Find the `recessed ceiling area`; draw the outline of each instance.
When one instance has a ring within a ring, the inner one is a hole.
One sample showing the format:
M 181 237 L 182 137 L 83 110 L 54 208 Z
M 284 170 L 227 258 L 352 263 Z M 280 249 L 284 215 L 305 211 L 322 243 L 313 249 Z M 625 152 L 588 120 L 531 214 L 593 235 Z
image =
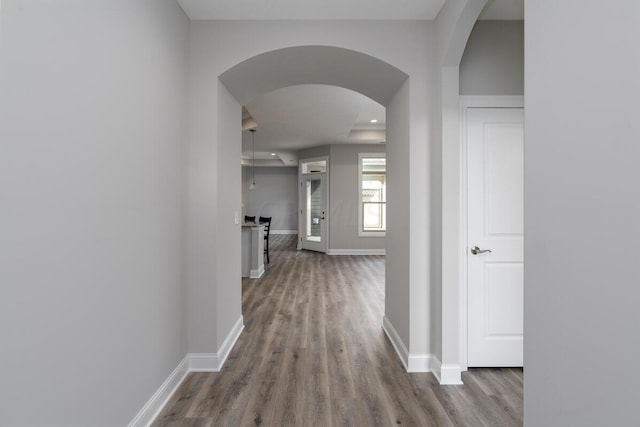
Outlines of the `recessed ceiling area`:
M 318 0 L 278 0 L 277 2 L 248 0 L 177 0 L 190 19 L 197 20 L 215 19 L 220 20 L 371 20 L 434 20 L 444 4 L 445 0 Z M 487 7 L 479 19 L 491 20 L 522 20 L 524 16 L 524 0 L 489 0 Z
M 255 152 L 256 166 L 297 166 L 297 150 L 323 145 L 336 144 L 381 143 L 385 141 L 385 109 L 382 105 L 359 93 L 340 87 L 324 85 L 309 84 L 286 87 L 266 94 L 246 104 L 242 122 L 248 123 L 255 122 Z M 244 130 L 243 135 L 243 164 L 252 164 L 251 132 Z

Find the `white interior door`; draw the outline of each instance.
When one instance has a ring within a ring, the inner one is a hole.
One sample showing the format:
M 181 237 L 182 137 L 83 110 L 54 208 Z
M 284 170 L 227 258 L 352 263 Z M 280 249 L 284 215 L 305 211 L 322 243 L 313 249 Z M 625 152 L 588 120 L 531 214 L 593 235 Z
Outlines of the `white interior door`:
M 523 114 L 523 108 L 468 108 L 467 113 L 468 198 L 468 367 L 502 367 L 523 365 Z
M 326 212 L 327 208 L 326 179 L 326 173 L 319 173 L 317 174 L 302 175 L 301 185 L 302 189 L 302 196 L 301 221 L 302 225 L 301 244 L 302 249 L 324 252 L 326 253 L 327 243 L 327 229 Z

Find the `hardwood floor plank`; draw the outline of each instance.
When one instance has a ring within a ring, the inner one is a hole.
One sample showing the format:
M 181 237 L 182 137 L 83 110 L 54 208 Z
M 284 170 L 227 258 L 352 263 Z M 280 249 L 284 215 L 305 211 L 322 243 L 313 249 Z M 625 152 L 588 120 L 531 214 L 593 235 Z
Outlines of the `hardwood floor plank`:
M 195 375 L 202 375 L 206 377 L 200 391 L 196 395 L 186 415 L 189 418 L 204 418 L 208 412 L 208 407 L 217 405 L 223 394 L 215 390 L 221 390 L 224 385 L 222 375 L 219 373 L 196 373 Z
M 222 371 L 218 373 L 190 373 L 155 421 L 153 427 L 282 426 L 387 426 L 394 425 L 417 426 L 522 426 L 522 369 L 472 369 L 462 374 L 464 386 L 440 386 L 432 374 L 407 374 L 381 327 L 384 307 L 384 256 L 332 256 L 306 251 L 297 251 L 295 236 L 273 235 L 270 242 L 271 262 L 261 279 L 242 279 L 242 299 L 245 328 L 231 352 Z
M 421 403 L 421 406 L 425 416 L 429 421 L 430 425 L 442 427 L 453 427 L 454 425 L 440 402 L 431 388 L 421 389 L 415 390 L 416 400 Z
M 179 427 L 212 427 L 213 425 L 211 421 L 212 420 L 201 418 L 185 418 L 180 422 Z
M 325 332 L 325 306 L 323 288 L 325 287 L 324 276 L 320 271 L 322 267 L 322 258 L 316 255 L 313 260 L 310 279 L 311 283 L 309 306 L 308 335 L 307 351 L 305 361 L 305 372 L 303 386 L 303 410 L 302 425 L 313 426 L 331 426 L 331 417 L 329 385 Z
M 172 422 L 176 426 L 180 425 L 180 420 L 185 418 L 189 409 L 193 403 L 196 396 L 203 386 L 206 376 L 198 373 L 189 373 L 177 390 L 167 403 L 166 407 L 173 409 L 170 411 L 164 411 L 163 416 L 156 419 L 152 426 L 164 425 L 169 426 Z
M 458 390 L 459 387 L 455 386 L 443 386 L 443 387 L 431 389 L 440 402 L 454 426 L 466 427 L 467 426 L 476 426 L 480 427 L 484 425 L 478 416 L 466 402 Z

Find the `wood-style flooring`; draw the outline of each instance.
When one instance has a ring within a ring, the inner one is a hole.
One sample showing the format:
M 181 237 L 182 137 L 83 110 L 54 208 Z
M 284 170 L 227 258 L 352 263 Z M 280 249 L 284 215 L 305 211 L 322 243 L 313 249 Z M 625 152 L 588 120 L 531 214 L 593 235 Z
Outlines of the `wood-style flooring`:
M 242 290 L 245 328 L 220 373 L 190 373 L 152 425 L 157 426 L 398 426 L 522 426 L 522 369 L 473 369 L 463 374 L 464 386 L 440 386 L 431 373 L 407 374 L 381 327 L 384 305 L 384 256 L 332 256 L 295 249 L 295 236 L 273 235 L 271 239 L 271 263 L 261 279 L 243 279 Z

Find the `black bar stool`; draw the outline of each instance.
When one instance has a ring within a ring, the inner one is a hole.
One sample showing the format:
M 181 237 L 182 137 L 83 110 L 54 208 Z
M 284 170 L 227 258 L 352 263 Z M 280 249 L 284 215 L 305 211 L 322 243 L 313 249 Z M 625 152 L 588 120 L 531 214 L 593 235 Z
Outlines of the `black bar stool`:
M 264 255 L 265 253 L 267 259 L 267 263 L 269 263 L 269 238 L 270 226 L 272 218 L 273 217 L 264 217 L 260 216 L 259 219 L 259 223 L 265 225 L 265 229 L 264 238 L 265 242 L 264 247 Z

